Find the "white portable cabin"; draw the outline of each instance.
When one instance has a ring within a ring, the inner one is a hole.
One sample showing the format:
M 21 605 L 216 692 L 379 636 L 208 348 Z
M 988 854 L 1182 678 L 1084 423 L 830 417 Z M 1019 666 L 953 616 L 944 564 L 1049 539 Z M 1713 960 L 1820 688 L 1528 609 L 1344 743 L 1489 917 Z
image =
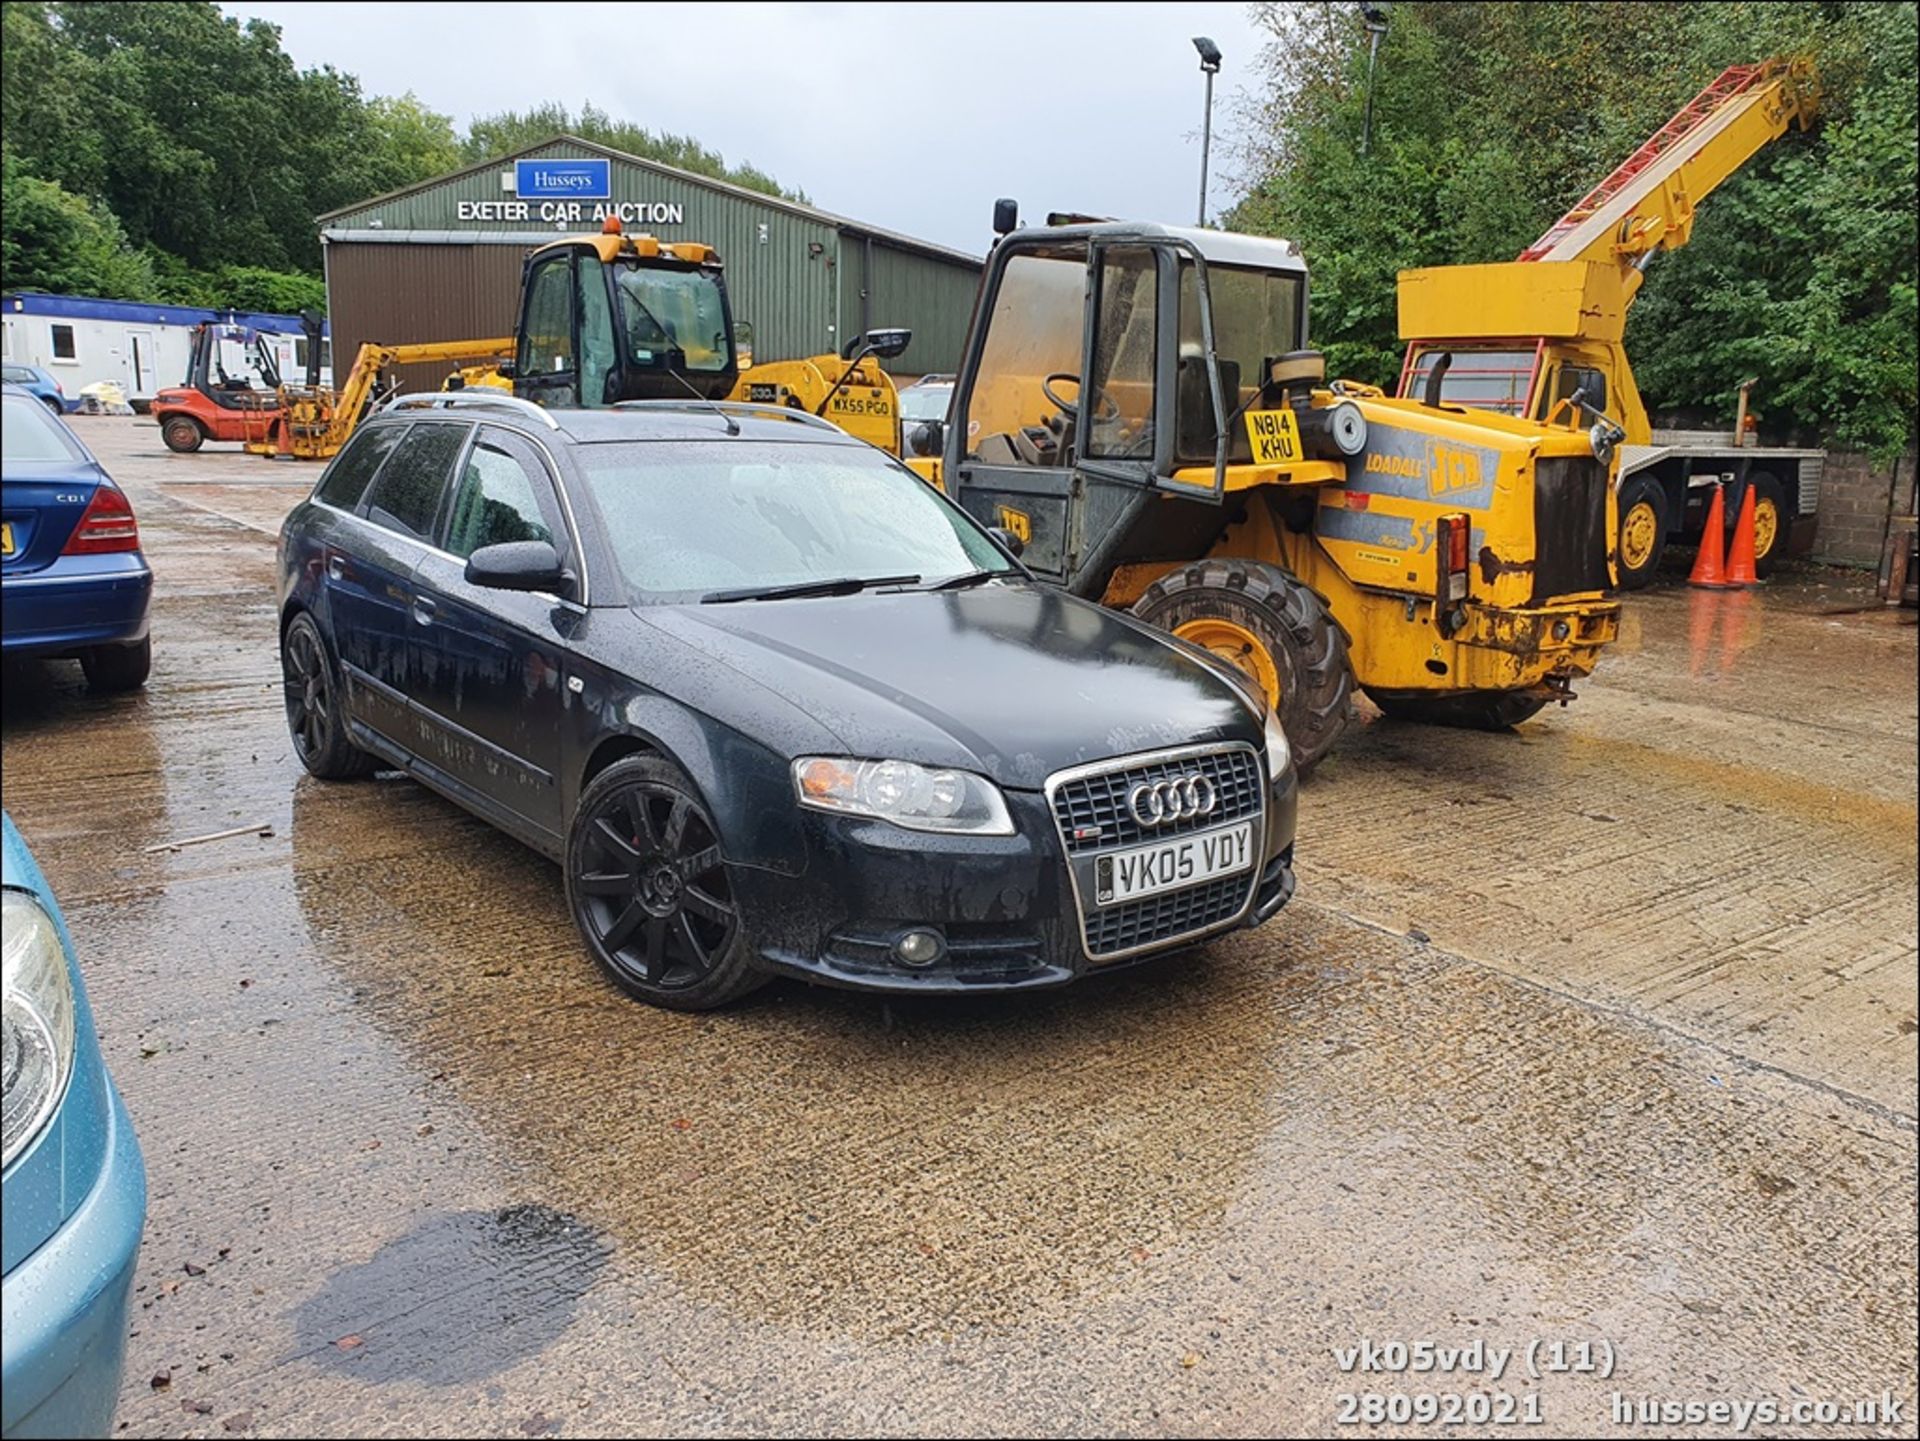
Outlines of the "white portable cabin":
M 39 366 L 55 377 L 70 397 L 97 381 L 112 381 L 142 410 L 158 390 L 181 385 L 188 375 L 193 327 L 210 321 L 222 327 L 219 361 L 237 379 L 243 372 L 256 387 L 263 382 L 241 338 L 247 331 L 257 332 L 269 347 L 283 380 L 296 383 L 305 379 L 308 342 L 300 319 L 293 315 L 228 311 L 19 291 L 0 297 L 0 341 L 6 361 Z M 323 338 L 321 383 L 331 384 L 330 358 Z

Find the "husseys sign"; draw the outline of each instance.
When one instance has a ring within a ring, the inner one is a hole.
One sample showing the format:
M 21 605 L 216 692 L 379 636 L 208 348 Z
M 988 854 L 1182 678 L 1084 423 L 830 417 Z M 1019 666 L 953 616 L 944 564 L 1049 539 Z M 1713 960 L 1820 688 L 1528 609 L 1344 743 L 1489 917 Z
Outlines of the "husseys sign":
M 514 171 L 502 174 L 502 189 L 510 189 L 517 199 L 493 201 L 458 201 L 456 219 L 468 223 L 528 222 L 596 224 L 614 216 L 624 223 L 658 226 L 684 224 L 685 203 L 674 201 L 611 201 L 610 161 L 603 159 L 524 159 L 516 161 Z
M 604 200 L 610 198 L 610 162 L 603 158 L 586 160 L 562 159 L 521 159 L 515 163 L 515 194 L 524 199 Z

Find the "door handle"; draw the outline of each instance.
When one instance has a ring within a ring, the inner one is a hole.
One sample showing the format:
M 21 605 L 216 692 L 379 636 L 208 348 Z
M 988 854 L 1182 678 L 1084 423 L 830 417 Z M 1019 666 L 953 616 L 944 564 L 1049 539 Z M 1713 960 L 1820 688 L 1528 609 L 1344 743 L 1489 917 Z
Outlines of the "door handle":
M 342 556 L 335 554 L 327 557 L 326 567 L 329 578 L 337 581 L 344 579 L 346 568 Z
M 413 600 L 412 607 L 413 618 L 417 623 L 424 626 L 431 624 L 436 610 L 435 602 L 429 597 L 416 595 Z

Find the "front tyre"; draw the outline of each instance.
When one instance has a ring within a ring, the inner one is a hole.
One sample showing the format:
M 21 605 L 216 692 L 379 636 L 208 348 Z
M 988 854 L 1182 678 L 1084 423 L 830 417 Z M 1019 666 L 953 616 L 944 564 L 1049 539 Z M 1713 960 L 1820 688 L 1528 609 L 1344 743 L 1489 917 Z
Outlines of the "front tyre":
M 1547 704 L 1546 700 L 1518 692 L 1477 692 L 1459 695 L 1425 697 L 1379 694 L 1369 691 L 1368 695 L 1388 719 L 1487 731 L 1508 730 L 1533 717 Z
M 1332 747 L 1348 723 L 1353 680 L 1346 637 L 1319 596 L 1295 576 L 1265 563 L 1241 559 L 1211 559 L 1175 569 L 1157 580 L 1133 607 L 1135 615 L 1229 662 L 1256 683 L 1278 715 L 1300 772 L 1305 773 Z
M 168 449 L 177 453 L 191 453 L 199 450 L 205 437 L 205 432 L 198 422 L 187 416 L 171 416 L 162 424 L 162 439 Z
M 330 651 L 312 615 L 302 610 L 287 626 L 281 645 L 285 713 L 294 749 L 304 768 L 318 779 L 341 780 L 369 775 L 376 769 L 377 759 L 352 743 L 346 732 L 343 691 Z
M 595 776 L 583 793 L 569 836 L 565 873 L 569 906 L 589 952 L 613 981 L 633 997 L 662 1008 L 691 1011 L 713 1009 L 748 994 L 770 979 L 756 963 L 730 883 L 715 825 L 690 780 L 672 763 L 657 756 L 633 756 L 617 762 Z

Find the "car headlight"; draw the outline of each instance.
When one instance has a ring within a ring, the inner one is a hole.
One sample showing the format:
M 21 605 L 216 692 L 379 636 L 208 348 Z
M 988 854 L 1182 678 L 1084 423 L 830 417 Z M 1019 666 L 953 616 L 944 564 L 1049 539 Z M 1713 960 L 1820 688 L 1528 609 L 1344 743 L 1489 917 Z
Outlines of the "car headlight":
M 40 1133 L 60 1103 L 72 1068 L 74 1054 L 74 999 L 59 933 L 50 915 L 26 892 L 5 891 L 0 926 L 0 952 L 4 958 L 4 1001 L 0 1011 L 0 1126 L 5 1166 Z
M 799 757 L 792 769 L 797 798 L 803 806 L 877 818 L 914 830 L 983 835 L 1012 835 L 1014 830 L 1003 796 L 991 781 L 966 771 L 927 767 L 900 760 L 866 760 L 835 757 Z
M 1269 779 L 1276 780 L 1286 772 L 1291 763 L 1290 747 L 1276 711 L 1269 710 L 1264 720 L 1265 746 Z

